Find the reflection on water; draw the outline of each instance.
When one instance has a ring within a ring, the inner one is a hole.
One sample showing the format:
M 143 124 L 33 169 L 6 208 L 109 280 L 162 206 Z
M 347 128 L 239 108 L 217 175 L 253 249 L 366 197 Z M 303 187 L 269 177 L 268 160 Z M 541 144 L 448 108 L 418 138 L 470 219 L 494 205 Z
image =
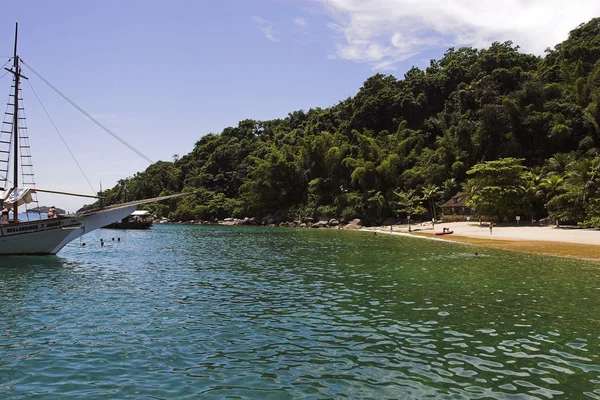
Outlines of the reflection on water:
M 8 271 L 3 271 L 2 277 L 10 276 L 10 269 L 16 269 L 15 275 L 22 275 L 24 270 L 30 270 L 34 268 L 44 268 L 61 267 L 66 264 L 61 257 L 55 256 L 3 256 L 0 257 L 0 269 L 5 269 Z M 4 275 L 5 272 L 8 275 Z
M 353 232 L 159 225 L 149 232 L 101 230 L 85 236 L 86 248 L 72 242 L 58 257 L 8 257 L 0 262 L 0 395 L 4 398 L 79 398 L 85 396 L 112 398 L 301 398 L 518 398 L 600 398 L 599 326 L 598 319 L 600 282 L 598 265 L 571 260 L 510 253 L 453 244 Z

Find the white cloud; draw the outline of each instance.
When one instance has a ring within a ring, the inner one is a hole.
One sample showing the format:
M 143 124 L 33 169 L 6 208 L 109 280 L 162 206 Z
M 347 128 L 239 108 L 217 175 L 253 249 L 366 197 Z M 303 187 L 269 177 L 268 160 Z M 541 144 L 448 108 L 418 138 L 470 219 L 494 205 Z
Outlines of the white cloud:
M 600 0 L 571 0 L 568 4 L 563 0 L 332 0 L 319 0 L 333 21 L 327 25 L 336 33 L 336 54 L 339 58 L 370 64 L 376 69 L 393 69 L 395 64 L 430 49 L 466 46 L 487 47 L 493 42 L 512 40 L 515 45 L 519 45 L 522 51 L 542 55 L 547 47 L 552 47 L 566 39 L 570 30 L 600 14 Z
M 269 21 L 256 16 L 254 16 L 253 19 L 256 23 L 258 28 L 264 35 L 266 39 L 276 43 L 281 41 L 276 37 L 276 33 L 273 27 L 273 23 Z
M 298 25 L 299 26 L 304 27 L 308 24 L 307 23 L 306 19 L 300 17 L 293 19 L 294 24 Z

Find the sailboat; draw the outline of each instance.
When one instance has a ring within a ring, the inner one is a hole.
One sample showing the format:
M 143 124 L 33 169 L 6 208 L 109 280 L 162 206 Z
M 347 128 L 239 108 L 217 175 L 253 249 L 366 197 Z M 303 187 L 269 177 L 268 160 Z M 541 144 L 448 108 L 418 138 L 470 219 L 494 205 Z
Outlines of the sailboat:
M 6 159 L 0 159 L 0 182 L 5 181 L 5 188 L 0 188 L 0 209 L 4 208 L 0 220 L 0 255 L 52 255 L 57 253 L 67 244 L 85 234 L 128 216 L 141 204 L 165 200 L 184 195 L 179 194 L 102 207 L 78 213 L 45 217 L 30 221 L 20 221 L 19 216 L 19 208 L 37 201 L 37 193 L 49 193 L 90 197 L 96 197 L 36 188 L 33 178 L 31 156 L 29 152 L 29 142 L 22 114 L 20 85 L 22 79 L 29 79 L 22 74 L 20 64 L 21 60 L 17 53 L 18 22 L 15 29 L 15 42 L 11 68 L 5 68 L 13 77 L 12 91 L 9 98 L 7 113 L 9 117 L 3 124 L 0 137 L 0 155 L 4 155 Z M 12 183 L 8 180 L 12 171 Z M 12 219 L 8 216 L 12 211 Z

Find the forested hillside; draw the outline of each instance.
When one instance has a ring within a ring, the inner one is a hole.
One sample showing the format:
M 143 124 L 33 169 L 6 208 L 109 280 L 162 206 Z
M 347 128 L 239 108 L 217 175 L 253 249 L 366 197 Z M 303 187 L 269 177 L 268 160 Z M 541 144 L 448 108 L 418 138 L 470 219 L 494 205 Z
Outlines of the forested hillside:
M 158 162 L 103 193 L 108 204 L 186 191 L 197 192 L 169 204 L 153 205 L 160 215 L 182 220 L 253 216 L 297 219 L 304 216 L 355 218 L 376 222 L 391 216 L 432 217 L 432 204 L 438 206 L 459 191 L 465 191 L 477 211 L 502 218 L 519 214 L 538 219 L 549 215 L 560 220 L 595 226 L 600 225 L 600 202 L 598 198 L 600 173 L 600 19 L 595 19 L 572 30 L 568 40 L 547 51 L 543 58 L 519 52 L 519 48 L 510 42 L 492 44 L 490 48 L 478 50 L 471 48 L 449 49 L 440 60 L 433 60 L 425 70 L 411 68 L 400 81 L 395 76 L 378 74 L 367 79 L 356 95 L 328 108 L 293 111 L 286 118 L 267 121 L 244 120 L 220 133 L 202 136 L 190 153 L 170 162 Z

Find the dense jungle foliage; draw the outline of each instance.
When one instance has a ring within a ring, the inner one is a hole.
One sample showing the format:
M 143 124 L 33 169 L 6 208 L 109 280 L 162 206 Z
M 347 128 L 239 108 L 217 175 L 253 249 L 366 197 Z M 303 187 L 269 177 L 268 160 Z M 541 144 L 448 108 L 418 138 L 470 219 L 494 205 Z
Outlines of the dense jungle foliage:
M 340 217 L 347 220 L 358 217 L 375 223 L 390 217 L 430 218 L 439 214 L 439 206 L 459 191 L 465 192 L 470 203 L 481 214 L 514 220 L 516 214 L 535 220 L 548 216 L 561 221 L 599 227 L 600 220 L 600 17 L 576 28 L 566 41 L 547 51 L 544 58 L 523 53 L 512 42 L 494 43 L 487 49 L 461 48 L 448 50 L 440 60 L 432 60 L 426 69 L 411 68 L 401 81 L 392 75 L 377 74 L 367 79 L 356 95 L 328 108 L 294 111 L 285 118 L 267 121 L 244 120 L 220 133 L 202 136 L 191 152 L 170 162 L 158 162 L 102 193 L 107 204 L 183 192 L 195 193 L 169 203 L 151 205 L 158 215 L 183 220 L 252 216 L 262 218 Z

